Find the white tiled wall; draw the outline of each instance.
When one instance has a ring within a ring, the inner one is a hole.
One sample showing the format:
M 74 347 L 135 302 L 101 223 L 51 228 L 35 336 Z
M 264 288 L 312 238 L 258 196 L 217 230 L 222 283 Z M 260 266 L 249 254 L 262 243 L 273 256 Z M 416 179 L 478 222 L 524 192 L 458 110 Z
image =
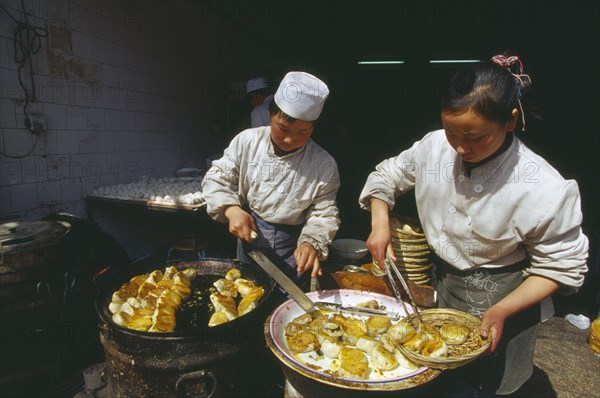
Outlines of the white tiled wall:
M 13 30 L 17 24 L 0 9 L 0 206 L 0 216 L 6 218 L 37 219 L 49 212 L 65 211 L 83 217 L 87 214 L 84 199 L 95 187 L 134 180 L 142 176 L 172 176 L 175 169 L 186 166 L 205 166 L 205 157 L 217 150 L 210 145 L 215 121 L 224 116 L 223 88 L 227 77 L 227 65 L 250 61 L 249 52 L 255 50 L 241 33 L 230 32 L 225 35 L 226 23 L 205 10 L 199 1 L 63 1 L 25 0 L 29 24 L 48 29 L 50 36 L 42 39 L 40 52 L 31 56 L 37 101 L 29 102 L 28 113 L 44 115 L 48 130 L 36 137 L 23 127 L 24 94 L 18 83 L 17 65 L 13 59 Z M 16 20 L 25 21 L 20 0 L 3 0 L 2 4 Z M 111 233 L 118 236 L 125 229 L 135 230 L 135 226 L 123 227 L 124 220 L 111 225 L 109 212 L 96 221 L 106 224 Z M 23 80 L 31 91 L 31 76 L 28 64 L 24 69 Z M 29 152 L 35 143 L 35 150 L 28 156 L 16 158 Z M 258 63 L 261 56 L 255 53 L 253 61 Z

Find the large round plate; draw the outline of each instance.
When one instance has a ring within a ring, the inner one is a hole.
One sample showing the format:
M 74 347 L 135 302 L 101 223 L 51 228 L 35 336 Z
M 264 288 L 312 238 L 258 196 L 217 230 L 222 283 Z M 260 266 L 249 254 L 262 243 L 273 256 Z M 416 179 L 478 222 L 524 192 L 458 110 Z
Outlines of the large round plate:
M 405 384 L 414 387 L 414 383 L 401 383 L 427 371 L 427 375 L 423 375 L 417 385 L 436 377 L 437 373 L 425 367 L 420 367 L 413 370 L 400 367 L 392 371 L 384 372 L 380 375 L 372 373 L 373 379 L 365 380 L 339 377 L 326 372 L 329 368 L 332 360 L 326 357 L 317 356 L 314 352 L 310 355 L 301 353 L 300 359 L 290 352 L 285 338 L 285 326 L 295 318 L 305 313 L 303 309 L 293 300 L 289 300 L 275 309 L 265 324 L 265 332 L 269 346 L 276 356 L 288 366 L 307 376 L 328 384 L 337 385 L 343 384 L 346 388 L 350 385 L 358 388 L 390 390 L 389 383 L 396 384 L 398 389 L 402 389 Z M 340 289 L 306 293 L 311 300 L 335 303 L 347 306 L 354 306 L 369 300 L 376 300 L 390 312 L 397 312 L 403 315 L 406 314 L 401 304 L 393 297 L 376 293 L 353 290 Z M 409 304 L 406 304 L 411 314 L 413 311 Z

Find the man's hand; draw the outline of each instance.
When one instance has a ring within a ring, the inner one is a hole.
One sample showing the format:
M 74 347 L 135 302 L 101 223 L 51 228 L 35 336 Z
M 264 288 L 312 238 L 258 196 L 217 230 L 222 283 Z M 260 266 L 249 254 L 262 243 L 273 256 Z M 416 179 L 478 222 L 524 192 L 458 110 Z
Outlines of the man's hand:
M 224 215 L 229 219 L 229 232 L 234 236 L 250 243 L 256 235 L 256 225 L 251 215 L 238 206 L 230 206 L 225 210 Z
M 313 270 L 310 277 L 322 276 L 322 272 L 316 249 L 308 242 L 304 242 L 295 250 L 294 255 L 295 260 L 297 265 L 297 271 L 299 276 L 312 267 Z

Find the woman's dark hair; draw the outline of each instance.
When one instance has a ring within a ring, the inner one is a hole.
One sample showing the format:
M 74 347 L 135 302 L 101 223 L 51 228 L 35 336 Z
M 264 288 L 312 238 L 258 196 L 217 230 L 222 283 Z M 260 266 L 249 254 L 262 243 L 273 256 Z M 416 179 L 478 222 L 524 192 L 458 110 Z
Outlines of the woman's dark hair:
M 531 112 L 533 106 L 531 102 L 531 82 L 528 76 L 524 75 L 514 76 L 508 68 L 491 61 L 484 61 L 470 68 L 460 70 L 451 79 L 441 98 L 441 112 L 456 113 L 464 112 L 470 109 L 489 120 L 497 123 L 504 124 L 510 121 L 513 109 L 518 109 L 519 113 L 526 112 L 528 116 L 539 119 L 537 112 Z M 520 129 L 523 129 L 524 114 L 519 119 Z
M 274 99 L 269 103 L 270 104 L 268 108 L 271 116 L 274 115 L 280 115 L 286 122 L 291 123 L 292 123 L 299 119 L 297 119 L 289 115 L 282 111 L 276 103 Z M 318 118 L 317 120 L 312 121 L 313 126 L 316 126 Z

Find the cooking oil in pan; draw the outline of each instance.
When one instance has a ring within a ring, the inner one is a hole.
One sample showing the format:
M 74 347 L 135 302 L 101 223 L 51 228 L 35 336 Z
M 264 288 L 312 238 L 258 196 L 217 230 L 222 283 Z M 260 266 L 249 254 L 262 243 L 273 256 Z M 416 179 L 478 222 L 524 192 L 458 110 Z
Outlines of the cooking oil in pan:
M 202 275 L 192 281 L 192 287 L 190 296 L 184 301 L 183 301 L 176 314 L 177 323 L 175 331 L 190 330 L 198 330 L 206 328 L 209 320 L 214 310 L 213 306 L 210 300 L 210 294 L 217 290 L 212 284 L 223 277 L 218 275 Z

